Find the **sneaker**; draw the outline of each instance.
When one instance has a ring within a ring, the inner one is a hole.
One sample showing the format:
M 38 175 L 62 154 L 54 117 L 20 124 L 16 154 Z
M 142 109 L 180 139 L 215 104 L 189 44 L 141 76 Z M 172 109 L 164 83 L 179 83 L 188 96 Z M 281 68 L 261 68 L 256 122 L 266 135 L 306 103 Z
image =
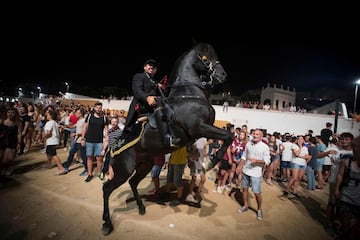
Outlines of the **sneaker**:
M 248 211 L 248 207 L 244 206 L 242 207 L 238 210 L 239 213 L 243 213 L 247 211 Z
M 80 176 L 84 176 L 88 174 L 88 172 L 89 171 L 85 170 L 78 175 Z
M 262 210 L 258 210 L 257 213 L 257 219 L 259 220 L 263 220 L 263 215 Z
M 290 194 L 286 191 L 283 191 L 282 197 L 288 197 L 289 195 Z
M 25 152 L 21 151 L 17 153 L 17 157 L 18 156 L 24 155 L 24 153 Z
M 171 201 L 169 205 L 172 207 L 174 207 L 179 205 L 182 203 L 177 199 L 175 199 Z
M 232 190 L 231 185 L 225 185 L 224 189 L 227 191 L 231 191 Z
M 192 194 L 188 194 L 186 198 L 186 201 L 194 203 L 198 203 L 198 202 L 194 197 Z
M 14 169 L 6 169 L 8 170 L 4 171 L 3 175 L 6 176 L 10 176 L 12 174 L 13 170 Z
M 292 195 L 297 198 L 301 198 L 301 196 L 297 193 L 293 193 Z
M 88 175 L 88 176 L 85 180 L 85 182 L 90 182 L 92 180 L 93 176 L 92 175 Z
M 101 172 L 98 177 L 99 177 L 100 180 L 104 180 L 105 176 L 106 175 L 102 172 Z
M 223 191 L 224 187 L 222 186 L 218 186 L 217 189 L 217 193 L 220 193 L 220 195 Z

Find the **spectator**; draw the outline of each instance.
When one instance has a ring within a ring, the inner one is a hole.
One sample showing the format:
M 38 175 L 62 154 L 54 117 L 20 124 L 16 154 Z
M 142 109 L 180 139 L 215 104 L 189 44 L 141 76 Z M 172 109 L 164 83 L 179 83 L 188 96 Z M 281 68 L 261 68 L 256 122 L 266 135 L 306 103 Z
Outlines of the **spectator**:
M 243 188 L 242 193 L 244 202 L 244 206 L 237 211 L 240 213 L 248 212 L 249 206 L 248 190 L 250 186 L 255 195 L 257 204 L 257 219 L 262 221 L 263 217 L 262 206 L 261 186 L 262 172 L 262 168 L 270 163 L 270 153 L 269 148 L 266 144 L 262 142 L 263 133 L 260 129 L 256 129 L 253 134 L 252 140 L 247 143 L 243 154 L 241 158 L 244 163 L 242 170 L 242 186 Z
M 65 170 L 66 174 L 69 170 L 69 166 L 73 161 L 74 156 L 78 150 L 80 152 L 80 156 L 83 162 L 84 167 L 84 171 L 79 175 L 81 176 L 85 176 L 88 172 L 87 163 L 86 150 L 85 146 L 81 146 L 81 139 L 82 129 L 85 121 L 84 117 L 86 113 L 84 109 L 80 108 L 76 109 L 75 113 L 77 121 L 76 124 L 74 133 L 73 134 L 72 132 L 70 137 L 74 139 L 74 144 L 71 144 L 69 154 L 67 160 L 64 165 Z
M 110 162 L 111 158 L 110 153 L 110 149 L 113 144 L 116 143 L 116 140 L 119 139 L 122 133 L 122 129 L 119 126 L 119 119 L 118 117 L 114 117 L 110 119 L 110 124 L 108 132 L 108 140 L 104 142 L 107 144 L 103 146 L 106 150 L 105 159 L 100 175 L 100 179 L 102 180 L 105 178 L 105 174 L 108 173 L 110 167 Z
M 204 184 L 206 180 L 206 173 L 202 166 L 202 162 L 206 160 L 207 153 L 206 152 L 206 148 L 207 138 L 203 137 L 198 139 L 197 140 L 194 144 L 191 153 L 189 150 L 188 159 L 188 165 L 190 169 L 191 180 L 189 188 L 189 193 L 186 198 L 186 201 L 196 203 L 198 203 L 201 198 L 200 195 L 202 192 Z M 197 193 L 195 196 L 198 195 L 197 199 L 194 198 L 193 191 L 197 178 L 198 177 L 200 177 L 200 181 Z
M 154 184 L 154 188 L 153 191 L 156 196 L 159 196 L 160 192 L 160 181 L 159 177 L 163 166 L 165 162 L 165 156 L 163 153 L 162 155 L 156 156 L 154 158 L 154 165 L 151 170 L 151 174 L 152 180 Z
M 57 166 L 59 171 L 56 175 L 61 175 L 66 173 L 64 168 L 58 156 L 57 155 L 56 148 L 58 144 L 59 146 L 60 140 L 59 128 L 55 119 L 57 119 L 57 114 L 55 110 L 49 110 L 46 116 L 48 121 L 46 123 L 44 128 L 45 132 L 44 138 L 46 143 L 46 151 L 48 162 L 48 166 L 50 169 L 51 165 L 53 159 Z
M 187 146 L 178 149 L 171 153 L 169 161 L 167 178 L 167 182 L 165 190 L 165 193 L 170 193 L 171 190 L 174 185 L 176 188 L 176 199 L 175 199 L 170 202 L 170 206 L 174 207 L 179 205 L 182 201 L 183 193 L 183 187 L 182 178 L 186 164 L 187 160 Z
M 353 152 L 353 156 L 350 155 L 346 156 L 342 155 L 343 159 L 340 163 L 339 170 L 337 176 L 335 188 L 335 195 L 338 200 L 339 198 L 340 214 L 340 218 L 341 226 L 343 234 L 341 239 L 358 239 L 360 232 L 360 164 L 360 137 L 358 137 L 353 140 L 352 146 Z M 341 141 L 349 141 L 344 139 Z
M 330 138 L 333 134 L 333 131 L 331 129 L 332 127 L 332 123 L 328 122 L 326 123 L 326 127 L 322 129 L 321 130 L 320 134 L 322 142 L 323 142 L 327 147 L 330 140 Z
M 102 110 L 102 102 L 96 102 L 94 106 L 94 110 L 87 115 L 82 131 L 81 143 L 83 147 L 86 146 L 87 163 L 88 171 L 88 175 L 85 181 L 88 182 L 92 180 L 93 176 L 93 160 L 95 156 L 97 163 L 97 170 L 99 177 L 102 169 L 102 161 L 105 154 L 105 150 L 106 146 L 104 143 L 104 138 L 107 142 L 108 138 L 108 120 L 103 111 Z

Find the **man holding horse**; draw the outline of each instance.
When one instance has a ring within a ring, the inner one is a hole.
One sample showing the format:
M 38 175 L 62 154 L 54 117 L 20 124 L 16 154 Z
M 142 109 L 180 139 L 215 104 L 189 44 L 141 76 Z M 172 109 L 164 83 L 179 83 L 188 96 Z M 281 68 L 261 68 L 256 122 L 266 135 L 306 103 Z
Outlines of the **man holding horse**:
M 132 85 L 133 94 L 134 96 L 129 108 L 128 114 L 125 125 L 124 134 L 128 134 L 131 130 L 133 126 L 136 122 L 139 115 L 149 113 L 153 113 L 155 108 L 161 111 L 156 114 L 157 126 L 161 135 L 164 135 L 164 141 L 166 145 L 174 146 L 181 140 L 175 137 L 171 130 L 169 113 L 166 109 L 166 103 L 159 96 L 163 95 L 161 92 L 163 87 L 161 83 L 157 83 L 154 79 L 154 77 L 157 72 L 159 64 L 156 60 L 152 59 L 148 59 L 144 64 L 144 72 L 140 73 L 137 73 L 133 76 Z

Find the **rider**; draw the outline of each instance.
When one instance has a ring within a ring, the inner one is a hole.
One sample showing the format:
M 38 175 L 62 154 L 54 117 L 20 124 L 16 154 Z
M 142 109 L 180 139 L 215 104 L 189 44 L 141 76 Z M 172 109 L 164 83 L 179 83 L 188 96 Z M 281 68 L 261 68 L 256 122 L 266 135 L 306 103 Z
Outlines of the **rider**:
M 144 64 L 144 72 L 135 74 L 132 81 L 133 99 L 130 105 L 128 113 L 125 124 L 124 133 L 129 133 L 136 122 L 139 114 L 150 113 L 154 112 L 154 109 L 158 107 L 160 111 L 156 113 L 156 119 L 160 134 L 164 136 L 164 140 L 166 145 L 175 146 L 181 140 L 173 135 L 170 123 L 169 111 L 165 111 L 167 108 L 166 103 L 159 98 L 160 94 L 159 90 L 162 86 L 161 84 L 156 82 L 153 78 L 157 71 L 159 64 L 156 60 L 152 59 L 148 59 Z

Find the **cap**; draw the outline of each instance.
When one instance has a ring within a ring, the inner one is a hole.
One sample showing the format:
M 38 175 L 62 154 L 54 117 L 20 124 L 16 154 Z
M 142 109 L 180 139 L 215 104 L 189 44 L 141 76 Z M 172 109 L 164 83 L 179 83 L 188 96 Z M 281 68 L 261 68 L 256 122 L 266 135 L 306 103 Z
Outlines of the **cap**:
M 159 67 L 160 65 L 160 63 L 153 59 L 149 59 L 145 61 L 144 66 L 148 64 L 152 66 Z

